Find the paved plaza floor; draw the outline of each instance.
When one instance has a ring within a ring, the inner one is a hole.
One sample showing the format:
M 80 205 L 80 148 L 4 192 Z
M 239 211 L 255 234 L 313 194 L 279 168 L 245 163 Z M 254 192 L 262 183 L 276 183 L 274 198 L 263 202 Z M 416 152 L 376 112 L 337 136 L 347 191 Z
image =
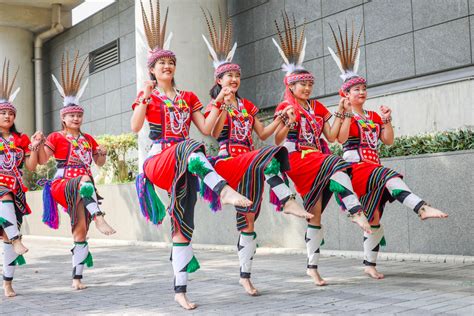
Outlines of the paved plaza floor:
M 26 315 L 49 314 L 67 315 L 116 314 L 140 315 L 173 314 L 238 315 L 247 314 L 391 314 L 422 315 L 441 314 L 474 315 L 474 263 L 445 263 L 382 261 L 379 265 L 380 271 L 387 277 L 383 280 L 374 280 L 364 276 L 360 260 L 336 257 L 323 257 L 320 262 L 320 271 L 330 285 L 323 287 L 314 286 L 305 273 L 306 259 L 304 255 L 292 254 L 256 253 L 252 279 L 262 294 L 257 297 L 246 296 L 238 282 L 239 267 L 237 253 L 227 251 L 195 250 L 202 269 L 192 274 L 188 287 L 189 297 L 200 306 L 195 311 L 185 312 L 173 301 L 172 272 L 169 249 L 143 246 L 116 246 L 94 241 L 89 244 L 94 260 L 94 267 L 84 271 L 84 282 L 90 287 L 82 291 L 74 291 L 70 288 L 71 267 L 70 242 L 46 240 L 27 239 L 26 243 L 30 250 L 26 255 L 27 264 L 16 269 L 14 288 L 19 295 L 14 298 L 1 298 L 0 315 Z

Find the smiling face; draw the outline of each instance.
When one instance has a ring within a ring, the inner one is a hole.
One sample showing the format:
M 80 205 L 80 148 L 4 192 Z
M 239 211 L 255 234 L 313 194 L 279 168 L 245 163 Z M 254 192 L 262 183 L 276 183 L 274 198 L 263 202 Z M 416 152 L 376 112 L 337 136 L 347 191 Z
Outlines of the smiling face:
M 312 81 L 299 81 L 295 83 L 290 85 L 290 89 L 293 93 L 294 95 L 297 99 L 305 101 L 309 99 L 311 95 L 313 90 L 314 82 Z
M 225 73 L 224 73 L 222 77 L 217 80 L 217 82 L 222 88 L 227 87 L 231 88 L 235 94 L 238 90 L 240 86 L 241 76 L 240 72 L 234 71 L 229 71 Z
M 349 92 L 346 92 L 346 94 L 349 98 L 349 100 L 352 105 L 359 106 L 363 105 L 367 97 L 367 92 L 366 85 L 364 84 L 358 84 L 350 88 Z
M 15 113 L 11 110 L 6 110 L 6 109 L 0 111 L 0 128 L 8 130 L 10 130 L 14 123 L 15 117 Z
M 80 130 L 81 124 L 82 126 L 83 117 L 83 113 L 77 112 L 75 113 L 69 113 L 64 115 L 62 121 L 63 119 L 63 126 L 67 128 L 67 129 L 76 130 Z
M 173 59 L 169 58 L 161 58 L 156 61 L 156 62 L 152 68 L 149 69 L 150 73 L 154 75 L 157 81 L 167 81 L 171 82 L 173 80 L 176 68 L 176 63 Z

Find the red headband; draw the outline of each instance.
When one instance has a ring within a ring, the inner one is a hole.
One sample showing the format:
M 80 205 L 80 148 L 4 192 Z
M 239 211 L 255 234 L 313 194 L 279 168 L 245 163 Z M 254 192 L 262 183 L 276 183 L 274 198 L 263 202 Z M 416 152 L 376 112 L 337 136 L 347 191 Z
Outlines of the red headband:
M 6 102 L 4 103 L 0 103 L 0 110 L 10 110 L 14 112 L 14 113 L 16 117 L 16 110 L 15 106 L 11 103 L 10 102 Z
M 285 76 L 284 81 L 285 85 L 289 85 L 300 81 L 310 81 L 314 82 L 315 79 L 314 78 L 313 74 L 309 73 L 303 73 L 299 74 L 291 74 L 287 76 Z
M 71 104 L 63 107 L 60 111 L 61 118 L 67 114 L 74 113 L 84 113 L 84 110 L 82 106 L 73 104 Z
M 361 77 L 353 77 L 344 82 L 341 88 L 342 91 L 347 91 L 352 87 L 358 84 L 366 84 L 366 82 L 365 78 Z
M 151 51 L 150 51 L 148 55 L 147 62 L 148 67 L 153 67 L 153 66 L 158 59 L 165 58 L 169 58 L 175 61 L 176 63 L 176 56 L 173 51 L 168 50 L 164 50 L 160 48 L 156 48 Z
M 230 63 L 224 63 L 216 68 L 214 75 L 215 79 L 216 79 L 221 75 L 227 72 L 234 71 L 241 73 L 241 69 L 239 65 L 238 64 Z

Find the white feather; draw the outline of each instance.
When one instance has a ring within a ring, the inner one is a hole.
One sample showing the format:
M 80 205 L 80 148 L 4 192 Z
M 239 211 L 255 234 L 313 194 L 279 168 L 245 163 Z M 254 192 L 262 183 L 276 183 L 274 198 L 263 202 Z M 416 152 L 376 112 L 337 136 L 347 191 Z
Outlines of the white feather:
M 76 104 L 76 105 L 78 104 L 77 99 L 77 97 L 75 96 L 66 96 L 63 101 L 63 106 L 66 106 L 70 104 Z
M 219 60 L 215 51 L 210 44 L 204 35 L 202 35 L 203 39 L 205 42 L 213 60 L 214 64 L 215 66 L 217 62 L 218 64 L 219 62 Z
M 20 87 L 18 87 L 13 93 L 12 95 L 11 93 L 9 100 L 7 100 L 11 103 L 13 103 L 14 100 L 18 94 L 20 90 Z
M 307 43 L 306 38 L 304 38 L 304 40 L 301 52 L 300 53 L 297 64 L 298 66 L 302 66 L 302 65 L 304 61 L 306 45 Z
M 353 72 L 356 73 L 358 72 L 359 63 L 360 55 L 360 47 L 357 51 L 354 64 L 353 68 Z
M 346 73 L 345 72 L 345 70 L 343 68 L 340 60 L 334 52 L 329 46 L 328 49 L 332 57 L 336 63 L 338 67 L 342 74 Z
M 79 90 L 76 96 L 77 103 L 75 104 L 79 104 L 79 100 L 82 96 L 84 92 L 86 87 L 88 84 L 89 79 L 87 78 L 83 85 L 82 86 Z
M 275 40 L 273 37 L 272 40 L 275 46 L 277 47 L 278 51 L 280 54 L 284 62 L 284 63 L 288 65 L 289 63 L 289 61 L 285 54 L 281 48 Z
M 237 43 L 235 42 L 232 48 L 228 54 L 226 60 L 226 62 L 232 62 L 232 60 L 233 58 L 237 47 Z
M 165 41 L 164 46 L 163 44 L 163 49 L 165 50 L 169 50 L 170 46 L 170 43 L 173 36 L 173 34 L 174 33 L 170 32 L 166 40 Z
M 63 98 L 65 98 L 65 95 L 63 87 L 60 85 L 58 81 L 54 75 L 52 75 L 52 79 L 58 90 L 58 91 Z

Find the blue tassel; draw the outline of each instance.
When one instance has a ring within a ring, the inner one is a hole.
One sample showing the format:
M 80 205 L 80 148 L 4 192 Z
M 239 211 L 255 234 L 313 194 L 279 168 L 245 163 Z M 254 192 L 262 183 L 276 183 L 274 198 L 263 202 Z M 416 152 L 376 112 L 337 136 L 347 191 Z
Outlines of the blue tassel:
M 44 180 L 38 181 L 38 184 L 44 186 L 43 193 L 43 214 L 42 221 L 49 227 L 54 229 L 58 229 L 59 225 L 59 216 L 57 204 L 52 195 L 51 190 L 51 181 L 42 179 Z

